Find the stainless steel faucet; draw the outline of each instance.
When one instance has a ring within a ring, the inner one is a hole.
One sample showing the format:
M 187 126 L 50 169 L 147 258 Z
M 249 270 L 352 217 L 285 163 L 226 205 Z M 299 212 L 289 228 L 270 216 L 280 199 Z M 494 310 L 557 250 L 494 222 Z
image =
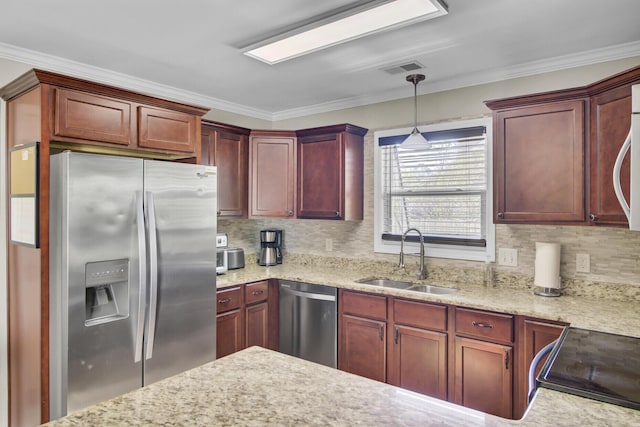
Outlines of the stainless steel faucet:
M 420 261 L 419 270 L 417 274 L 418 279 L 422 280 L 426 279 L 427 274 L 425 264 L 424 258 L 425 254 L 424 243 L 424 238 L 422 233 L 418 229 L 414 228 L 409 228 L 403 233 L 401 240 L 401 245 L 399 257 L 399 261 L 398 268 L 405 269 L 404 260 L 404 243 L 406 235 L 410 232 L 414 231 L 418 233 L 420 237 Z

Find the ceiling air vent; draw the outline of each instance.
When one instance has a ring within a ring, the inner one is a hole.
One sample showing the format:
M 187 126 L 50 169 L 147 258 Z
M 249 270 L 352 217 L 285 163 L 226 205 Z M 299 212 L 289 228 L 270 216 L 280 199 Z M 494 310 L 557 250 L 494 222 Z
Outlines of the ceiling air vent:
M 423 65 L 416 61 L 411 62 L 399 65 L 395 65 L 381 69 L 381 70 L 393 75 L 407 72 L 411 72 L 417 70 L 425 68 Z

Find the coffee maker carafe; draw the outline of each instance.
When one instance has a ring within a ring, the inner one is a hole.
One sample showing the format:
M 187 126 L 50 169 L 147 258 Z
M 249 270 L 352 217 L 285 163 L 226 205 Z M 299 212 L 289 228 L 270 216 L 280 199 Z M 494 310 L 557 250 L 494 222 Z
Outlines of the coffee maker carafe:
M 260 231 L 260 251 L 258 261 L 259 265 L 266 266 L 271 266 L 283 263 L 282 262 L 282 240 L 283 234 L 282 230 L 269 229 Z

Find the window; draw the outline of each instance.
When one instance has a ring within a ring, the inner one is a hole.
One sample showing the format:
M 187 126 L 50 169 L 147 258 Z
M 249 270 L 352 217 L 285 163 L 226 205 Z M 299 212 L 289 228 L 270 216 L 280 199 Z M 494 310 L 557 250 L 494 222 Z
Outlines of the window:
M 375 252 L 398 253 L 402 234 L 409 228 L 415 228 L 421 231 L 425 237 L 428 256 L 483 261 L 495 261 L 494 227 L 492 222 L 491 165 L 491 119 L 472 120 L 451 122 L 421 127 L 422 134 L 430 142 L 430 146 L 409 146 L 401 143 L 409 133 L 410 129 L 399 129 L 375 132 L 375 142 Z M 417 246 L 419 240 L 416 233 L 410 233 L 404 241 Z

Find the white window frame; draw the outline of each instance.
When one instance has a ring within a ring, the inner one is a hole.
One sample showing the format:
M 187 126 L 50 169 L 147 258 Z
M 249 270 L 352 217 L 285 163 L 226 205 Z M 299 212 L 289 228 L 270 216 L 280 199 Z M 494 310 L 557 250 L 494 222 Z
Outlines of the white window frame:
M 490 262 L 495 262 L 495 226 L 493 222 L 493 172 L 492 144 L 493 138 L 491 117 L 477 119 L 459 120 L 420 126 L 420 132 L 430 132 L 471 127 L 482 126 L 486 128 L 487 145 L 486 150 L 486 180 L 487 184 L 485 212 L 486 242 L 486 247 L 479 247 L 425 243 L 425 253 L 427 257 L 433 257 L 451 259 Z M 400 248 L 400 242 L 382 240 L 382 234 L 384 219 L 384 201 L 381 162 L 381 151 L 378 143 L 380 138 L 402 135 L 408 135 L 413 128 L 403 128 L 384 130 L 374 132 L 374 253 L 399 254 Z M 405 252 L 412 253 L 417 253 L 419 249 L 419 243 L 413 242 L 405 242 Z

